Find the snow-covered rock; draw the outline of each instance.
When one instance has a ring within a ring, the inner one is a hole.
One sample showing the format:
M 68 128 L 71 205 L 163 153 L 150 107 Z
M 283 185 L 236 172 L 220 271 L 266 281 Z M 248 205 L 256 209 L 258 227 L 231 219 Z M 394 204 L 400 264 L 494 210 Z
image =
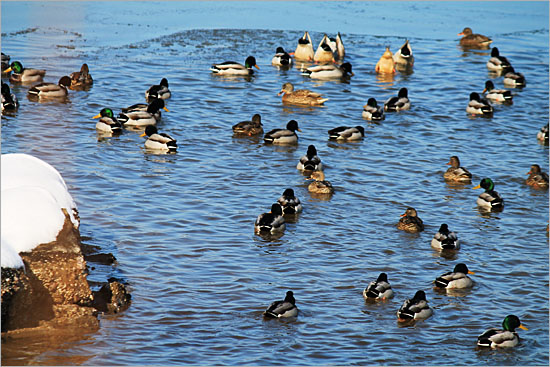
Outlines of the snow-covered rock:
M 20 268 L 24 266 L 23 262 L 17 251 L 10 244 L 8 240 L 2 236 L 1 241 L 1 268 Z

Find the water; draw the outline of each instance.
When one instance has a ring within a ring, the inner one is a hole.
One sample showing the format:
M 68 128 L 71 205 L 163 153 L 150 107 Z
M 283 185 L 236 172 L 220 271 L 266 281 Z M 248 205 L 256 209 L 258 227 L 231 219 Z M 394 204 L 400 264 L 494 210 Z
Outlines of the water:
M 35 103 L 26 98 L 27 87 L 13 87 L 22 104 L 16 115 L 2 117 L 2 153 L 22 152 L 37 155 L 60 170 L 79 206 L 85 241 L 115 255 L 119 266 L 90 274 L 92 283 L 113 274 L 129 282 L 133 304 L 124 314 L 102 317 L 99 332 L 43 351 L 40 345 L 3 345 L 3 364 L 81 364 L 104 365 L 150 364 L 233 365 L 450 365 L 548 365 L 548 192 L 531 189 L 523 183 L 531 164 L 538 163 L 548 172 L 548 147 L 538 144 L 535 133 L 548 121 L 548 3 L 428 3 L 424 2 L 222 3 L 167 2 L 153 3 L 32 3 L 2 2 L 2 51 L 32 67 L 46 68 L 46 81 L 54 81 L 88 63 L 95 82 L 89 91 L 71 92 L 69 103 Z M 117 110 L 143 100 L 146 88 L 167 77 L 173 94 L 158 128 L 178 139 L 178 154 L 160 155 L 145 152 L 138 132 L 126 131 L 119 137 L 99 139 L 91 119 L 104 106 Z M 496 105 L 493 119 L 471 118 L 464 113 L 470 91 L 483 91 L 489 51 L 465 52 L 457 47 L 457 34 L 465 25 L 489 36 L 527 80 L 527 88 L 514 91 L 514 105 Z M 304 77 L 295 69 L 280 71 L 269 64 L 277 45 L 292 51 L 306 28 L 317 45 L 323 32 L 341 32 L 355 76 L 348 82 L 315 82 Z M 290 186 L 304 203 L 304 211 L 279 239 L 265 240 L 253 234 L 253 221 Z M 258 138 L 233 138 L 230 126 L 260 112 L 266 132 L 296 118 L 303 132 L 296 147 L 267 146 Z M 329 200 L 310 197 L 305 179 L 294 167 L 309 145 L 314 143 L 337 193 Z M 476 350 L 476 337 L 488 327 L 498 326 L 507 314 L 517 314 L 529 331 L 520 330 L 521 345 L 509 351 Z M 409 38 L 416 59 L 414 73 L 383 80 L 374 73 L 374 66 L 387 44 L 394 50 Z M 413 104 L 410 111 L 389 115 L 378 125 L 361 119 L 362 106 L 370 96 L 382 102 L 406 86 Z M 464 261 L 474 273 L 475 288 L 457 297 L 432 291 L 432 280 Z M 435 316 L 410 328 L 397 326 L 395 311 L 419 289 L 424 289 Z M 321 92 L 330 99 L 323 108 L 284 107 L 276 95 L 285 81 Z M 255 56 L 261 69 L 251 80 L 219 78 L 207 71 L 212 63 L 230 59 L 241 62 L 250 54 Z M 480 213 L 475 202 L 478 192 L 470 190 L 482 177 L 491 177 L 506 203 L 503 213 Z M 271 301 L 282 298 L 288 288 L 293 290 L 301 313 L 295 321 L 263 321 L 261 314 Z M 454 256 L 446 259 L 430 248 L 430 239 L 444 221 L 458 233 L 463 248 Z M 385 270 L 397 296 L 384 304 L 366 304 L 361 295 L 363 288 Z M 457 155 L 474 176 L 473 185 L 451 186 L 441 179 L 450 156 Z M 367 135 L 362 142 L 340 144 L 327 141 L 327 129 L 342 125 L 364 125 Z M 394 227 L 407 206 L 414 206 L 427 227 L 421 234 L 407 234 Z M 468 25 L 472 12 L 487 14 Z M 19 349 L 19 358 L 5 351 Z

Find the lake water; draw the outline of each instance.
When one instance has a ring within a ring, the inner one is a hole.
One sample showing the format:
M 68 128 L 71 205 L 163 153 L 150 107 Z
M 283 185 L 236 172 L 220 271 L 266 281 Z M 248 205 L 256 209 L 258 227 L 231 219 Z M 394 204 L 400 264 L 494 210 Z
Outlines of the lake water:
M 2 1 L 2 51 L 27 66 L 47 69 L 46 80 L 55 82 L 87 62 L 95 83 L 89 91 L 70 92 L 69 103 L 38 103 L 26 99 L 26 86 L 12 86 L 22 105 L 14 116 L 2 116 L 2 153 L 29 153 L 48 161 L 62 173 L 79 207 L 83 241 L 116 255 L 117 268 L 99 267 L 88 277 L 92 283 L 113 276 L 126 280 L 133 295 L 131 308 L 118 316 L 102 316 L 99 332 L 46 350 L 37 344 L 2 345 L 2 364 L 175 365 L 549 365 L 548 273 L 548 191 L 533 190 L 525 184 L 526 173 L 535 162 L 548 172 L 549 150 L 535 139 L 539 129 L 549 121 L 548 2 L 535 2 L 11 2 Z M 167 77 L 173 95 L 158 127 L 178 140 L 178 152 L 168 156 L 146 152 L 138 132 L 128 131 L 114 138 L 98 138 L 92 118 L 104 107 L 119 109 L 144 100 L 145 89 Z M 482 92 L 487 78 L 502 88 L 502 77 L 490 76 L 485 66 L 490 51 L 462 51 L 456 35 L 466 26 L 491 37 L 500 50 L 527 79 L 527 88 L 513 90 L 513 105 L 496 105 L 493 118 L 470 118 L 465 111 L 470 91 Z M 333 36 L 340 30 L 355 76 L 345 82 L 308 80 L 295 68 L 286 71 L 270 66 L 277 45 L 293 51 L 304 30 L 309 30 L 316 47 L 325 31 Z M 305 209 L 279 239 L 264 239 L 253 234 L 253 222 L 289 187 L 294 189 Z M 267 146 L 258 138 L 233 138 L 231 126 L 260 112 L 266 132 L 297 119 L 302 131 L 298 146 Z M 330 201 L 312 197 L 295 163 L 311 143 L 315 145 L 336 192 Z M 517 314 L 529 331 L 520 330 L 521 344 L 510 351 L 477 350 L 476 337 L 487 328 L 499 326 L 506 314 Z M 378 78 L 373 68 L 388 44 L 394 52 L 408 37 L 416 60 L 413 74 L 397 73 L 392 80 Z M 412 110 L 388 115 L 378 125 L 361 119 L 362 107 L 371 96 L 381 103 L 407 86 Z M 454 297 L 433 291 L 431 282 L 459 262 L 466 262 L 476 283 L 474 289 Z M 423 288 L 435 315 L 413 326 L 399 327 L 395 314 L 402 302 Z M 330 99 L 323 108 L 284 107 L 277 94 L 284 82 L 324 93 Z M 251 80 L 215 77 L 208 70 L 212 63 L 230 60 L 241 61 L 253 54 L 261 68 Z M 486 214 L 475 206 L 479 190 L 470 190 L 482 177 L 491 177 L 506 203 L 503 212 Z M 265 321 L 261 316 L 266 307 L 292 289 L 301 313 L 295 321 Z M 443 257 L 429 246 L 432 236 L 445 221 L 458 235 L 463 247 L 453 256 Z M 360 292 L 383 271 L 387 272 L 396 297 L 382 304 L 366 304 Z M 472 185 L 458 186 L 445 183 L 442 176 L 451 155 L 457 155 L 474 176 Z M 364 141 L 340 144 L 328 141 L 327 130 L 341 125 L 366 127 Z M 395 229 L 400 216 L 409 205 L 416 208 L 427 229 L 418 235 Z

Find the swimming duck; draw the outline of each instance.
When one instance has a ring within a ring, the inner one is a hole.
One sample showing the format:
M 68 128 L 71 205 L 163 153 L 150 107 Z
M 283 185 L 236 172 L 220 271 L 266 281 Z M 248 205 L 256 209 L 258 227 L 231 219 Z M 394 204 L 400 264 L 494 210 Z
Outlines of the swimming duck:
M 103 108 L 98 115 L 91 118 L 100 118 L 96 125 L 96 129 L 100 131 L 113 133 L 122 131 L 122 125 L 116 118 L 111 108 Z
M 398 322 L 404 322 L 414 320 L 425 319 L 429 317 L 433 314 L 433 310 L 429 306 L 426 297 L 425 292 L 421 290 L 418 290 L 412 299 L 408 299 L 403 303 L 401 307 L 397 312 Z
M 169 90 L 169 86 L 168 82 L 166 78 L 162 78 L 162 79 L 159 85 L 153 85 L 145 92 L 145 96 L 146 100 L 150 102 L 154 99 L 161 99 L 165 100 L 171 98 L 171 91 Z
M 93 77 L 89 74 L 89 70 L 88 66 L 85 62 L 81 67 L 80 71 L 71 73 L 69 76 L 71 78 L 71 82 L 70 89 L 76 89 L 92 85 L 93 83 Z
M 334 55 L 333 50 L 330 45 L 330 41 L 327 35 L 325 34 L 318 47 L 314 55 L 313 61 L 320 63 L 325 63 L 334 62 Z
M 252 56 L 248 56 L 245 61 L 245 64 L 243 65 L 233 61 L 227 61 L 220 64 L 214 64 L 210 69 L 214 74 L 225 75 L 229 75 L 244 76 L 253 75 L 254 71 L 253 72 L 252 67 L 257 67 L 255 68 L 260 69 L 256 63 L 256 59 Z
M 491 51 L 491 57 L 488 61 L 486 65 L 489 71 L 497 72 L 500 73 L 505 71 L 511 67 L 511 64 L 506 57 L 500 55 L 499 51 L 497 47 L 493 47 Z
M 298 44 L 294 54 L 295 59 L 298 61 L 313 61 L 314 56 L 314 52 L 312 43 L 308 32 L 306 30 L 303 37 L 298 40 Z
M 5 70 L 9 68 L 10 62 L 10 56 L 2 52 L 1 55 L 1 72 L 5 74 Z
M 506 85 L 513 87 L 525 87 L 526 85 L 526 81 L 524 75 L 521 73 L 516 73 L 513 67 L 510 66 L 504 76 L 503 82 L 505 86 Z
M 410 109 L 410 105 L 411 105 L 410 101 L 408 97 L 408 92 L 407 88 L 401 88 L 398 93 L 398 97 L 392 97 L 387 100 L 384 105 L 384 110 L 389 112 L 393 112 Z
M 476 274 L 469 270 L 465 263 L 458 263 L 454 268 L 452 272 L 448 272 L 443 274 L 435 279 L 434 283 L 435 287 L 439 288 L 450 289 L 456 289 L 471 288 L 474 284 L 472 280 L 466 274 Z
M 368 286 L 364 289 L 363 293 L 363 297 L 367 300 L 371 299 L 372 300 L 385 300 L 393 297 L 394 293 L 388 281 L 387 274 L 381 272 L 376 281 L 370 282 Z
M 282 103 L 290 104 L 316 106 L 322 105 L 330 99 L 326 98 L 323 98 L 321 94 L 306 89 L 298 90 L 294 91 L 294 86 L 289 82 L 283 84 L 281 91 L 278 94 L 278 96 L 282 95 Z
M 465 47 L 474 48 L 488 48 L 492 40 L 484 35 L 478 34 L 474 34 L 471 28 L 465 27 L 462 32 L 457 34 L 464 36 L 460 40 L 460 45 Z
M 125 108 L 121 110 L 123 114 L 127 114 L 131 112 L 142 111 L 146 112 L 151 104 L 156 100 L 152 100 L 151 103 L 138 103 Z M 153 114 L 154 117 L 158 122 L 161 118 L 161 114 L 160 109 L 162 109 L 168 112 L 170 112 L 168 108 L 165 105 L 165 104 L 164 100 L 160 99 L 156 102 L 155 103 L 155 107 L 151 108 L 154 110 L 158 107 L 158 109 Z
M 334 189 L 331 183 L 325 180 L 325 176 L 323 171 L 313 171 L 309 178 L 305 178 L 315 180 L 309 184 L 308 189 L 309 192 L 317 194 L 334 194 Z
M 160 109 L 163 108 L 167 110 L 164 106 L 164 101 L 161 99 L 154 99 L 147 107 L 146 111 L 138 110 L 139 109 L 131 110 L 126 111 L 119 114 L 118 119 L 121 122 L 126 126 L 143 127 L 149 125 L 155 125 L 161 117 Z
M 548 123 L 545 126 L 541 127 L 540 131 L 537 134 L 537 139 L 542 142 L 548 144 L 549 140 L 549 131 L 550 127 Z
M 1 93 L 2 111 L 15 111 L 19 107 L 19 103 L 15 94 L 11 93 L 11 91 L 9 87 L 6 83 L 2 82 L 1 85 Z
M 317 151 L 314 145 L 309 145 L 308 148 L 307 153 L 301 157 L 296 167 L 299 170 L 306 170 L 311 171 L 318 170 L 322 170 L 322 163 L 320 159 L 317 154 Z
M 255 232 L 260 233 L 272 233 L 281 232 L 285 230 L 286 226 L 285 221 L 282 215 L 283 214 L 281 205 L 278 203 L 274 203 L 271 208 L 271 212 L 260 214 L 257 218 L 255 222 Z
M 263 133 L 263 126 L 261 122 L 261 114 L 253 114 L 251 121 L 242 121 L 236 124 L 232 127 L 234 134 L 239 135 L 246 135 L 250 136 L 257 135 Z
M 526 180 L 526 184 L 534 188 L 547 189 L 549 188 L 549 175 L 541 171 L 541 167 L 537 164 L 532 164 L 529 172 L 527 174 L 530 176 Z
M 149 125 L 145 127 L 145 132 L 140 137 L 149 136 L 145 143 L 145 147 L 149 149 L 156 150 L 162 150 L 175 151 L 177 148 L 177 143 L 175 139 L 165 133 L 159 133 L 155 125 Z
M 333 140 L 344 141 L 350 141 L 359 140 L 363 138 L 365 134 L 363 126 L 350 127 L 344 126 L 339 127 L 335 128 L 328 131 L 329 139 Z
M 293 317 L 298 315 L 298 309 L 295 304 L 296 302 L 292 291 L 287 291 L 286 294 L 285 299 L 283 300 L 274 301 L 263 314 L 265 317 L 282 318 Z
M 355 76 L 354 75 L 351 64 L 348 61 L 339 66 L 330 64 L 313 66 L 308 68 L 301 73 L 304 75 L 306 75 L 313 79 L 332 79 L 339 78 Z
M 303 209 L 302 205 L 299 199 L 295 195 L 293 189 L 287 188 L 279 198 L 277 201 L 281 206 L 284 215 L 291 214 L 295 214 L 301 212 Z
M 489 178 L 484 178 L 479 182 L 481 183 L 472 189 L 484 188 L 485 192 L 479 195 L 477 201 L 477 205 L 488 209 L 503 209 L 503 200 L 497 192 L 492 189 L 494 189 L 494 185 L 493 181 Z
M 458 156 L 451 156 L 450 161 L 446 164 L 451 165 L 444 174 L 444 178 L 446 181 L 450 181 L 462 183 L 471 183 L 472 174 L 465 168 L 460 166 L 460 161 Z
M 378 106 L 377 102 L 375 98 L 369 98 L 367 102 L 363 107 L 362 117 L 370 121 L 381 121 L 385 119 L 384 113 L 384 109 L 382 107 Z
M 398 223 L 397 226 L 398 229 L 403 230 L 410 233 L 415 233 L 423 231 L 424 229 L 423 221 L 417 216 L 417 212 L 413 207 L 407 208 L 405 213 L 401 215 L 401 218 Z
M 517 328 L 528 330 L 525 326 L 522 325 L 518 317 L 514 315 L 507 315 L 503 321 L 502 325 L 502 329 L 494 328 L 490 328 L 478 336 L 477 343 L 478 346 L 495 348 L 506 347 L 515 347 L 519 342 L 519 337 L 515 330 Z
M 38 83 L 43 81 L 43 77 L 47 71 L 38 69 L 24 68 L 19 61 L 13 61 L 8 69 L 4 70 L 5 73 L 12 72 L 12 73 L 9 79 L 12 83 Z
M 466 112 L 472 115 L 477 115 L 489 117 L 492 116 L 494 109 L 486 99 L 480 97 L 478 93 L 472 92 L 470 95 L 470 99 L 466 109 Z
M 492 81 L 488 79 L 485 83 L 485 88 L 482 93 L 486 93 L 485 96 L 487 99 L 498 102 L 512 102 L 513 97 L 510 91 L 502 89 L 496 89 Z
M 411 47 L 408 40 L 407 39 L 400 49 L 393 54 L 393 59 L 395 63 L 396 67 L 405 68 L 412 68 L 414 63 L 414 58 Z
M 293 61 L 290 55 L 282 48 L 284 47 L 277 47 L 275 56 L 272 59 L 272 65 L 281 66 L 285 66 L 287 67 L 292 65 Z
M 298 122 L 294 120 L 290 120 L 287 124 L 285 129 L 274 129 L 270 131 L 264 135 L 264 140 L 266 143 L 281 144 L 297 144 L 298 140 L 298 135 L 297 137 L 296 131 L 301 131 L 298 126 Z
M 40 98 L 55 98 L 66 97 L 68 94 L 67 86 L 68 88 L 71 84 L 71 79 L 67 76 L 62 76 L 57 84 L 51 83 L 42 83 L 34 85 L 29 89 L 28 94 L 30 95 L 37 96 Z
M 460 246 L 459 241 L 456 234 L 450 231 L 447 224 L 443 223 L 438 231 L 434 236 L 431 242 L 431 246 L 436 249 L 441 250 L 458 250 Z
M 388 46 L 385 51 L 377 63 L 375 67 L 375 71 L 378 73 L 384 73 L 388 74 L 395 73 L 395 63 L 393 59 L 393 55 Z

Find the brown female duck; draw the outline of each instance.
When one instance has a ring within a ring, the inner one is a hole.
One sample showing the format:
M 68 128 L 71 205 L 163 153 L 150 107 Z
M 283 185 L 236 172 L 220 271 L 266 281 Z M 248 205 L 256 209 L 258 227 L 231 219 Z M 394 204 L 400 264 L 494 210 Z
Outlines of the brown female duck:
M 466 169 L 460 166 L 460 159 L 456 156 L 452 156 L 447 164 L 452 166 L 444 173 L 444 180 L 461 183 L 471 183 L 472 174 Z
M 326 98 L 323 98 L 321 94 L 304 89 L 302 90 L 294 90 L 294 86 L 289 82 L 283 84 L 281 91 L 278 94 L 278 96 L 282 95 L 282 102 L 286 104 L 306 105 L 311 106 L 317 106 L 322 105 L 330 99 Z
M 398 229 L 403 230 L 410 233 L 415 233 L 423 231 L 424 229 L 423 221 L 418 217 L 415 209 L 411 207 L 407 208 L 405 213 L 401 215 L 401 218 L 398 223 L 397 226 Z
M 460 45 L 464 47 L 473 48 L 488 48 L 490 43 L 492 43 L 491 39 L 483 35 L 479 34 L 474 34 L 471 28 L 465 27 L 462 32 L 457 34 L 463 36 L 460 41 Z
M 541 167 L 537 164 L 532 164 L 529 172 L 527 174 L 530 176 L 526 180 L 526 184 L 534 188 L 543 189 L 549 189 L 549 175 L 541 171 Z

